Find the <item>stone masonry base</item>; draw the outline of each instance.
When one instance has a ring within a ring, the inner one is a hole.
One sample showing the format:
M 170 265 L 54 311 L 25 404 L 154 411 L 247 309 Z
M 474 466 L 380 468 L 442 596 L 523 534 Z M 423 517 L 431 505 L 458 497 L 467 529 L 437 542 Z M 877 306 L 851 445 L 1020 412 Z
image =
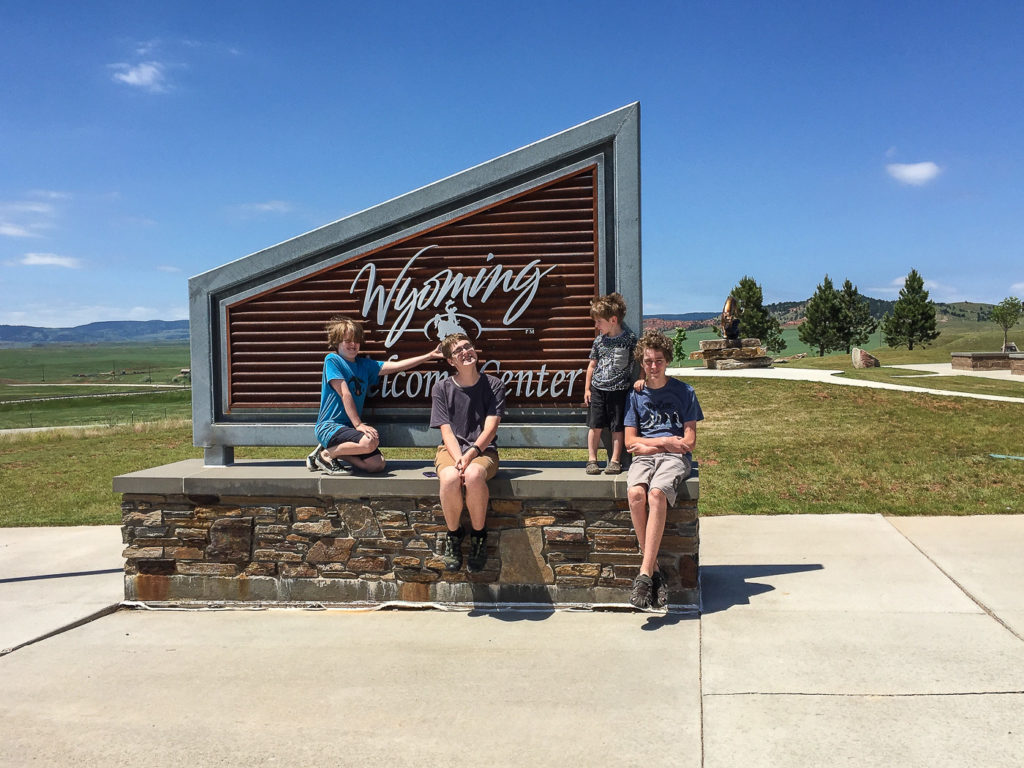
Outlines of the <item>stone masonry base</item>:
M 491 484 L 487 565 L 480 573 L 445 571 L 440 555 L 446 528 L 436 494 L 438 481 L 423 475 L 433 468 L 415 461 L 392 461 L 385 476 L 310 474 L 300 462 L 246 462 L 226 467 L 209 467 L 192 460 L 115 478 L 115 491 L 122 493 L 126 599 L 154 605 L 239 603 L 373 606 L 408 605 L 468 607 L 486 605 L 610 608 L 628 608 L 629 591 L 642 562 L 625 497 L 625 476 L 586 476 L 581 466 L 505 463 Z M 693 475 L 669 512 L 658 564 L 668 580 L 671 611 L 695 611 L 698 605 L 698 479 Z

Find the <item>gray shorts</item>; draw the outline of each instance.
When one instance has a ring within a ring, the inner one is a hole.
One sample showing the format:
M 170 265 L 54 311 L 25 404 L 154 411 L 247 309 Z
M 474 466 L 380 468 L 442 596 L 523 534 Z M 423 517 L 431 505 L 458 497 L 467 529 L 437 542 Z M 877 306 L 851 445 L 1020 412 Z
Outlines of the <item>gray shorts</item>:
M 633 456 L 627 475 L 627 487 L 641 485 L 647 486 L 648 490 L 656 488 L 663 492 L 666 497 L 668 506 L 674 505 L 679 488 L 691 473 L 691 460 L 681 454 L 671 453 L 658 453 L 660 454 Z

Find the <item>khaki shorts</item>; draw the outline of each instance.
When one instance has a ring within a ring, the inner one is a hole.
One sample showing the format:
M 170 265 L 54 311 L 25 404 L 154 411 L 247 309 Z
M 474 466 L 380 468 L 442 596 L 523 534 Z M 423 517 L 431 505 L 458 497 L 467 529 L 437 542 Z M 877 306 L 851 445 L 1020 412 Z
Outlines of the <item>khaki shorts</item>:
M 499 459 L 497 451 L 493 448 L 489 448 L 471 461 L 471 464 L 477 465 L 483 468 L 485 472 L 485 479 L 488 480 L 494 478 L 498 469 Z M 455 461 L 444 445 L 439 446 L 436 454 L 434 463 L 436 472 L 440 474 L 442 469 L 455 466 Z
M 658 453 L 660 454 L 634 456 L 627 473 L 627 487 L 643 485 L 649 489 L 656 488 L 663 492 L 670 507 L 674 505 L 679 488 L 691 474 L 691 461 L 683 455 L 674 453 Z

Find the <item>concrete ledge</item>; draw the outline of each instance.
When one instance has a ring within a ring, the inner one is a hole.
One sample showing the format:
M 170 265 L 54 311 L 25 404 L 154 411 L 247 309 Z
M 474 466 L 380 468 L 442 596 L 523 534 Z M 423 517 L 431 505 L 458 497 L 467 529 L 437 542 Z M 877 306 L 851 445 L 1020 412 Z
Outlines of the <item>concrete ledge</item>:
M 431 463 L 423 461 L 394 461 L 382 475 L 326 475 L 308 472 L 303 461 L 251 461 L 225 467 L 211 467 L 195 459 L 116 477 L 113 486 L 122 496 L 126 599 L 155 606 L 285 604 L 369 606 L 417 605 L 422 607 L 494 605 L 580 608 L 629 608 L 629 591 L 642 562 L 627 503 L 625 476 L 587 476 L 581 464 L 534 464 L 507 461 L 491 484 L 486 565 L 478 572 L 446 570 L 443 558 L 446 526 Z M 698 555 L 699 544 L 698 477 L 692 476 L 668 513 L 658 562 L 669 591 L 669 611 L 696 611 L 699 604 Z
M 225 466 L 208 466 L 200 459 L 190 459 L 119 476 L 112 479 L 115 493 L 200 496 L 293 497 L 306 498 L 324 496 L 344 498 L 410 496 L 436 496 L 438 489 L 438 479 L 423 474 L 434 470 L 432 462 L 422 460 L 393 460 L 388 462 L 388 471 L 377 475 L 350 473 L 335 475 L 309 472 L 302 460 L 248 460 Z M 530 499 L 578 498 L 590 499 L 626 499 L 626 473 L 614 476 L 584 474 L 583 463 L 502 461 L 498 474 L 489 484 L 492 497 Z M 697 500 L 699 493 L 699 466 L 694 461 L 694 469 L 678 496 L 679 500 Z
M 951 357 L 951 365 L 954 370 L 1011 370 L 1011 353 L 995 352 L 952 352 Z

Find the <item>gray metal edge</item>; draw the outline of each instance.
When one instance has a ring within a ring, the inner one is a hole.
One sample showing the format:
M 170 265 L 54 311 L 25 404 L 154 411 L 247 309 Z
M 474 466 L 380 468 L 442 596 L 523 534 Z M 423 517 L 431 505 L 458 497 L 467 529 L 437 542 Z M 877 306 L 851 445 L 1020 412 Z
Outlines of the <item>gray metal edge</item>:
M 213 388 L 214 358 L 212 293 L 273 270 L 308 255 L 457 200 L 469 190 L 478 189 L 557 161 L 561 158 L 613 140 L 615 198 L 612 202 L 616 233 L 616 279 L 629 307 L 627 321 L 634 329 L 640 329 L 641 303 L 639 192 L 639 102 L 621 108 L 365 210 L 189 279 L 194 445 L 206 447 L 247 443 L 223 439 L 225 425 L 215 424 Z M 627 269 L 619 254 L 634 253 L 636 269 Z M 230 425 L 250 432 L 256 427 L 251 424 Z M 623 218 L 623 211 L 636 211 L 636 218 Z M 290 444 L 268 439 L 260 444 Z M 629 178 L 619 183 L 620 170 Z

